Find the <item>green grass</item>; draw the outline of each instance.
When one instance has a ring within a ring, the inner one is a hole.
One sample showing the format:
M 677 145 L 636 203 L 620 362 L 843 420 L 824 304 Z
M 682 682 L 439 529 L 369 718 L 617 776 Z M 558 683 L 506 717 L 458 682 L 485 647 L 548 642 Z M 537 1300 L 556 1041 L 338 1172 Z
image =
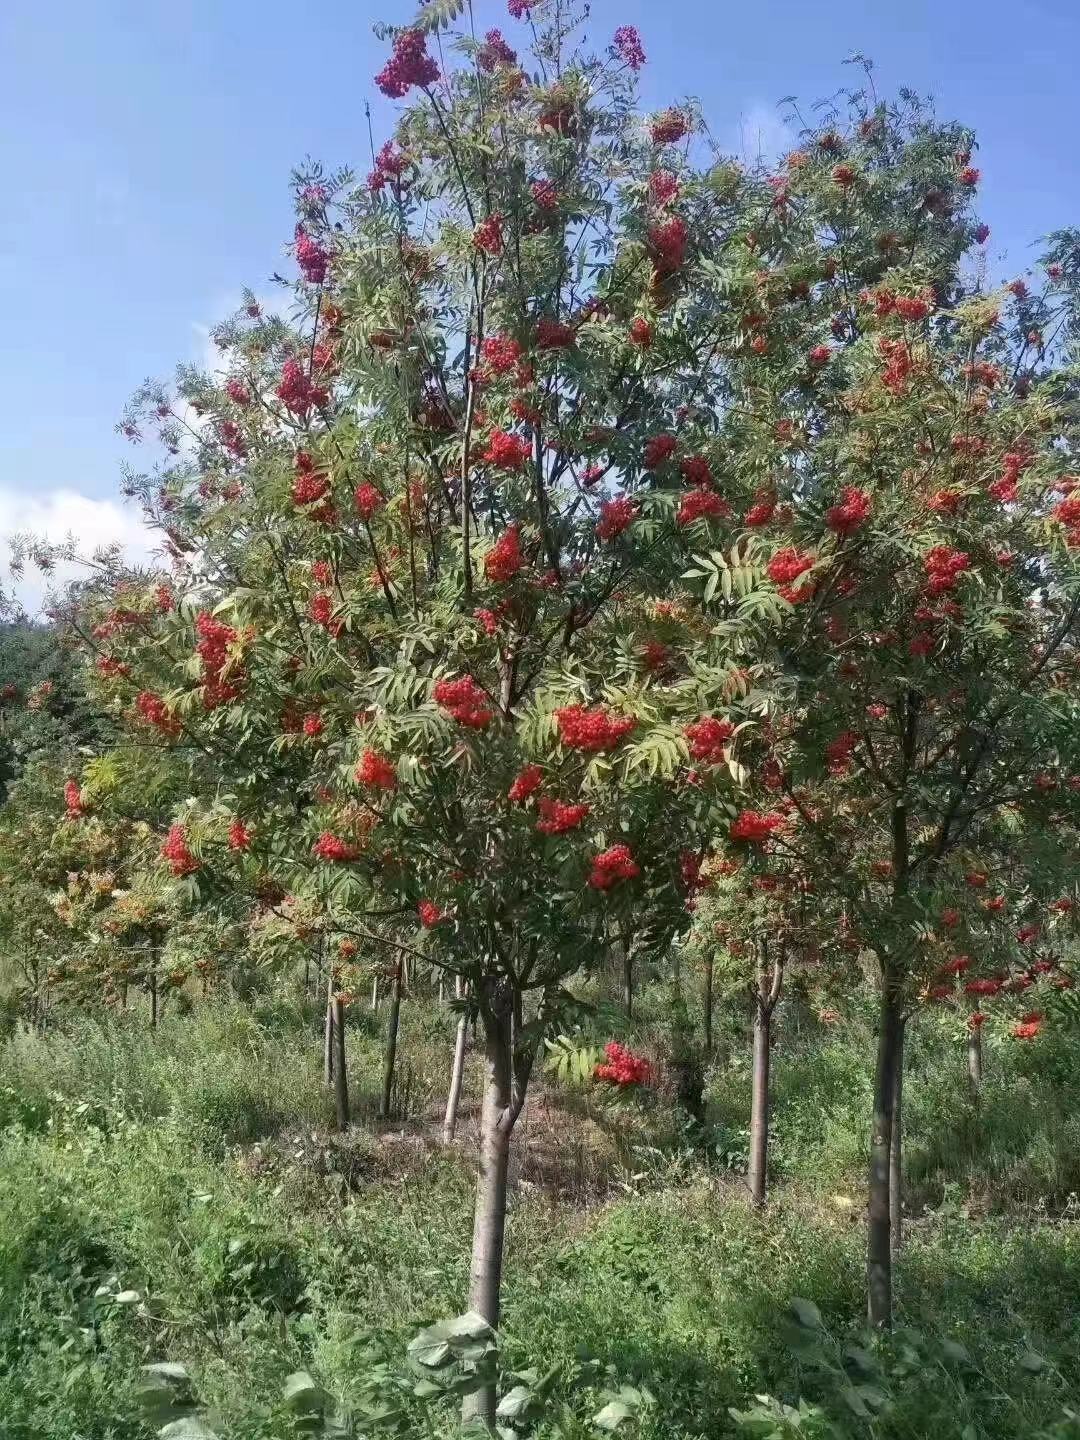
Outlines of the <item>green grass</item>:
M 657 1400 L 632 1430 L 647 1440 L 698 1440 L 735 1434 L 728 1412 L 763 1391 L 791 1403 L 800 1392 L 833 1418 L 836 1435 L 977 1440 L 1076 1434 L 1054 1426 L 1080 1393 L 1080 1232 L 1069 1222 L 1078 1179 L 1080 1084 L 1060 1047 L 990 1047 L 986 1090 L 976 1107 L 964 1087 L 963 1058 L 942 1028 L 913 1034 L 907 1096 L 910 1227 L 898 1281 L 901 1332 L 872 1362 L 887 1408 L 870 1423 L 850 1413 L 851 1363 L 841 1348 L 860 1331 L 863 1235 L 860 1214 L 867 1118 L 867 1024 L 858 1017 L 839 1033 L 789 1025 L 777 1041 L 774 1196 L 764 1218 L 749 1215 L 735 1168 L 745 1150 L 747 1079 L 740 1018 L 726 1010 L 701 1129 L 677 1120 L 663 1082 L 651 1103 L 611 1109 L 591 1097 L 546 1093 L 517 1136 L 524 1157 L 511 1208 L 503 1332 L 506 1363 L 580 1376 L 584 1352 L 594 1365 L 537 1434 L 588 1437 L 598 1374 L 646 1384 Z M 166 1017 L 154 1036 L 135 1015 L 102 1022 L 73 1018 L 44 1037 L 14 1034 L 0 1051 L 0 1435 L 5 1440 L 147 1440 L 157 1432 L 134 1393 L 140 1364 L 184 1361 L 220 1435 L 231 1440 L 274 1440 L 300 1432 L 281 1401 L 284 1376 L 305 1366 L 335 1395 L 357 1396 L 380 1356 L 396 1363 L 418 1327 L 464 1308 L 470 1230 L 472 1137 L 448 1154 L 425 1138 L 436 1132 L 454 1021 L 448 1013 L 419 1000 L 404 1006 L 405 1121 L 382 1137 L 370 1121 L 381 1067 L 379 1027 L 358 1009 L 349 1038 L 354 1100 L 362 1122 L 344 1142 L 331 1135 L 332 1104 L 321 1082 L 317 1014 L 302 1005 L 264 1000 L 252 1010 L 211 1002 Z M 668 1001 L 661 993 L 643 995 L 637 1042 L 662 1052 Z M 792 1329 L 786 1308 L 793 1295 L 813 1301 L 824 1319 L 821 1334 Z M 410 1408 L 402 1434 L 447 1434 L 448 1412 Z

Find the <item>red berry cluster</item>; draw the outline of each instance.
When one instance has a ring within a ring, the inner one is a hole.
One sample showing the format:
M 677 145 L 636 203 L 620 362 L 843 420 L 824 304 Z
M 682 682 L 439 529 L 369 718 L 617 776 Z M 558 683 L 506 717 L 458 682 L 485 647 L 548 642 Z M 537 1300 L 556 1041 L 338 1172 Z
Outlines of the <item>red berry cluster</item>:
M 853 755 L 859 741 L 858 733 L 851 731 L 844 731 L 833 739 L 826 747 L 825 752 L 829 773 L 835 776 L 843 776 L 849 772 Z
M 643 462 L 646 469 L 653 470 L 666 461 L 672 456 L 678 447 L 678 442 L 675 436 L 667 434 L 659 434 L 648 439 L 645 445 L 643 453 Z
M 842 490 L 840 502 L 826 510 L 825 522 L 828 528 L 838 534 L 844 536 L 850 535 L 864 524 L 871 511 L 871 498 L 866 492 L 856 486 L 848 486 Z
M 521 358 L 522 350 L 520 343 L 509 335 L 499 334 L 484 339 L 481 348 L 481 357 L 485 371 L 490 375 L 502 375 L 514 370 Z
M 600 508 L 600 517 L 596 527 L 596 535 L 602 540 L 611 540 L 628 529 L 638 515 L 637 506 L 629 496 L 621 495 L 602 502 Z
M 483 45 L 479 49 L 477 57 L 480 67 L 490 73 L 501 65 L 511 67 L 517 64 L 517 54 L 506 41 L 498 29 L 491 29 L 486 33 Z
M 634 318 L 629 327 L 628 336 L 631 344 L 641 349 L 648 349 L 652 345 L 654 336 L 652 324 L 643 317 L 639 316 Z
M 634 860 L 629 847 L 624 844 L 617 844 L 595 856 L 592 861 L 592 869 L 588 879 L 588 884 L 591 888 L 605 891 L 609 890 L 622 881 L 633 879 L 640 875 L 640 867 Z
M 731 839 L 737 841 L 745 841 L 752 844 L 762 844 L 784 823 L 783 816 L 775 813 L 764 813 L 748 810 L 742 812 L 730 826 L 729 834 Z
M 385 504 L 385 500 L 380 491 L 372 484 L 368 482 L 363 482 L 357 486 L 354 492 L 354 503 L 359 514 L 365 519 L 370 519 L 376 511 Z
M 713 490 L 705 488 L 697 488 L 685 495 L 680 503 L 676 518 L 678 526 L 686 526 L 701 518 L 708 520 L 726 518 L 731 515 L 731 509 L 727 502 Z
M 772 520 L 776 510 L 776 501 L 770 498 L 757 501 L 748 509 L 743 522 L 747 527 L 755 528 L 766 525 Z
M 647 1083 L 651 1075 L 651 1068 L 648 1061 L 614 1040 L 605 1045 L 604 1052 L 606 1059 L 605 1063 L 598 1064 L 594 1070 L 594 1078 L 622 1087 Z
M 230 455 L 237 459 L 243 459 L 247 453 L 246 442 L 237 424 L 231 420 L 222 420 L 218 427 L 218 434 L 221 442 Z
M 524 566 L 526 561 L 520 547 L 520 526 L 515 522 L 508 526 L 492 549 L 487 554 L 484 561 L 485 576 L 493 584 L 504 583 L 512 579 Z
M 395 766 L 385 757 L 370 748 L 365 750 L 355 771 L 355 778 L 357 782 L 369 788 L 391 790 L 396 789 L 397 781 Z
M 657 207 L 662 207 L 670 203 L 679 195 L 679 183 L 675 174 L 669 170 L 659 169 L 650 174 L 648 185 L 649 198 Z
M 933 292 L 924 292 L 917 296 L 895 296 L 892 307 L 896 314 L 906 322 L 916 322 L 926 318 L 930 313 L 933 306 Z
M 550 317 L 542 317 L 536 323 L 536 344 L 540 350 L 552 350 L 568 348 L 574 345 L 576 337 L 572 326 Z
M 693 760 L 714 763 L 722 763 L 725 757 L 725 748 L 734 733 L 734 725 L 729 720 L 707 716 L 685 727 L 684 733 L 690 744 L 690 755 Z
M 550 835 L 561 834 L 579 827 L 591 811 L 591 806 L 586 803 L 571 804 L 542 796 L 538 803 L 540 818 L 536 827 L 538 831 Z
M 68 779 L 65 784 L 63 792 L 67 816 L 72 819 L 80 817 L 85 813 L 80 786 L 74 779 Z
M 464 676 L 453 680 L 445 679 L 438 681 L 433 689 L 433 697 L 437 703 L 462 725 L 478 729 L 486 727 L 494 717 L 485 693 L 471 676 Z
M 249 406 L 252 398 L 250 393 L 240 380 L 230 379 L 226 384 L 225 388 L 228 396 L 233 402 L 242 408 Z
M 813 566 L 814 558 L 790 546 L 782 549 L 774 554 L 767 566 L 767 574 L 776 585 L 791 585 Z
M 428 899 L 418 901 L 417 911 L 422 925 L 426 928 L 432 928 L 446 918 L 445 914 L 436 903 Z
M 141 717 L 163 734 L 172 737 L 179 735 L 181 727 L 172 710 L 161 698 L 148 691 L 142 691 L 136 698 L 136 708 Z
M 648 244 L 655 272 L 660 277 L 670 276 L 678 271 L 685 262 L 689 232 L 685 221 L 677 215 L 650 227 L 648 234 Z
M 589 752 L 597 752 L 612 749 L 635 728 L 636 721 L 631 717 L 617 716 L 601 707 L 590 709 L 579 705 L 557 709 L 555 716 L 561 742 L 569 748 Z
M 702 455 L 693 455 L 685 458 L 680 462 L 680 473 L 689 484 L 699 487 L 710 487 L 713 483 L 713 477 L 709 461 Z
M 390 98 L 402 98 L 413 86 L 424 87 L 431 85 L 438 79 L 439 73 L 437 62 L 426 52 L 426 38 L 423 32 L 415 29 L 406 29 L 399 32 L 394 38 L 392 55 L 384 67 L 375 77 L 375 83 L 382 93 Z
M 197 871 L 200 867 L 200 863 L 189 850 L 186 828 L 181 824 L 174 824 L 170 828 L 161 849 L 161 857 L 168 861 L 172 875 L 176 877 L 181 877 Z
M 970 569 L 970 556 L 966 553 L 957 551 L 945 546 L 937 546 L 927 552 L 923 559 L 924 567 L 928 576 L 927 593 L 934 596 L 951 591 L 955 588 L 959 576 Z
M 508 799 L 515 804 L 522 804 L 538 790 L 543 783 L 544 775 L 543 768 L 535 764 L 531 764 L 524 767 L 512 783 L 508 791 Z
M 473 236 L 473 242 L 476 248 L 492 256 L 497 256 L 503 252 L 503 216 L 497 212 L 490 215 L 476 227 Z
M 227 843 L 231 850 L 242 852 L 249 850 L 253 839 L 253 830 L 238 818 L 232 821 L 227 832 Z
M 325 591 L 316 591 L 309 600 L 308 613 L 312 621 L 335 636 L 339 635 L 343 627 L 343 621 L 332 619 L 333 605 L 333 597 Z
M 388 140 L 381 148 L 375 157 L 375 168 L 368 174 L 367 183 L 371 193 L 380 193 L 387 184 L 400 185 L 404 171 L 410 162 L 410 158 L 406 152 L 395 146 L 393 140 Z
M 301 506 L 311 504 L 324 498 L 329 487 L 329 480 L 325 474 L 308 469 L 301 471 L 295 475 L 291 491 L 293 502 Z
M 322 406 L 327 402 L 329 393 L 326 388 L 314 386 L 296 359 L 289 359 L 284 364 L 276 394 L 281 401 L 290 412 L 296 414 L 306 414 L 310 409 Z
M 654 144 L 660 145 L 676 143 L 689 132 L 689 121 L 687 116 L 677 109 L 668 108 L 658 113 L 650 123 L 650 135 Z
M 238 638 L 237 632 L 232 626 L 217 620 L 207 612 L 200 612 L 196 619 L 197 642 L 196 651 L 202 661 L 203 697 L 204 708 L 210 710 L 234 700 L 242 693 L 245 676 L 229 655 L 229 647 L 235 644 Z
M 630 69 L 637 71 L 647 62 L 638 30 L 633 25 L 622 25 L 615 30 L 613 38 L 613 47 L 618 56 Z
M 493 430 L 490 436 L 487 450 L 481 457 L 483 462 L 504 470 L 515 471 L 520 470 L 529 461 L 531 454 L 531 444 L 527 439 L 502 430 Z
M 330 831 L 323 831 L 312 846 L 312 852 L 317 858 L 334 863 L 348 862 L 356 859 L 359 853 L 358 849 Z
M 534 202 L 540 210 L 549 213 L 557 211 L 560 202 L 557 188 L 553 182 L 548 179 L 541 179 L 531 183 L 531 192 Z
M 313 284 L 320 285 L 324 282 L 330 258 L 329 252 L 301 227 L 297 227 L 295 245 L 297 263 L 307 281 Z

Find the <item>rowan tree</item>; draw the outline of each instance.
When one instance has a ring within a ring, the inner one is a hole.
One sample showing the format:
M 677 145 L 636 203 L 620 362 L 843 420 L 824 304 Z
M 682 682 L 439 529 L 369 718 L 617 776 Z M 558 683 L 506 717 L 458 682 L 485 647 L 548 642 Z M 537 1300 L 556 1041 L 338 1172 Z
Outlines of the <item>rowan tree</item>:
M 854 940 L 877 959 L 881 999 L 869 1189 L 868 1294 L 871 1323 L 886 1324 L 891 1314 L 889 1151 L 906 1006 L 932 981 L 934 961 L 928 946 L 992 823 L 1016 814 L 1008 861 L 1027 874 L 1057 829 L 1072 833 L 1077 795 L 1076 684 L 1078 481 L 1073 476 L 1076 235 L 1055 236 L 1039 280 L 992 288 L 963 255 L 986 238 L 969 211 L 978 178 L 965 132 L 855 95 L 851 123 L 815 129 L 768 183 L 774 203 L 745 242 L 745 264 L 726 281 L 752 338 L 740 372 L 740 402 L 723 415 L 714 455 L 735 486 L 756 480 L 760 497 L 741 519 L 753 536 L 738 553 L 764 559 L 786 612 L 774 631 L 767 700 L 735 702 L 729 718 L 749 722 L 736 733 L 733 756 L 751 800 L 730 830 L 731 843 L 781 865 L 794 859 L 842 908 Z M 730 593 L 736 574 L 720 550 L 700 558 L 696 578 L 707 594 Z
M 678 580 L 728 510 L 705 452 L 730 393 L 728 356 L 717 344 L 718 294 L 706 261 L 744 221 L 729 166 L 691 165 L 686 145 L 698 122 L 689 106 L 640 121 L 630 107 L 641 42 L 627 29 L 601 59 L 574 51 L 564 6 L 535 6 L 537 79 L 531 79 L 500 35 L 480 41 L 440 29 L 458 5 L 428 5 L 412 28 L 389 33 L 394 53 L 376 83 L 388 95 L 414 98 L 365 182 L 313 170 L 298 176 L 292 319 L 266 315 L 253 298 L 219 332 L 222 375 L 181 374 L 178 394 L 148 386 L 121 426 L 135 438 L 158 426 L 167 458 L 153 474 L 128 479 L 171 549 L 173 577 L 123 576 L 119 592 L 91 594 L 74 622 L 93 655 L 101 696 L 142 735 L 185 761 L 196 802 L 170 830 L 165 861 L 195 895 L 233 886 L 279 905 L 287 895 L 319 906 L 327 932 L 429 961 L 462 978 L 483 1027 L 488 1061 L 469 1306 L 497 1324 L 509 1148 L 540 1042 L 564 1005 L 566 980 L 598 960 L 608 934 L 633 929 L 637 951 L 661 953 L 687 922 L 680 851 L 701 848 L 733 812 L 730 769 L 706 764 L 688 778 L 689 734 L 753 681 L 741 648 L 779 606 L 760 570 L 746 569 L 741 590 L 706 618 Z M 427 48 L 436 43 L 458 66 L 442 71 Z M 495 1396 L 486 1385 L 475 1403 L 490 1420 Z

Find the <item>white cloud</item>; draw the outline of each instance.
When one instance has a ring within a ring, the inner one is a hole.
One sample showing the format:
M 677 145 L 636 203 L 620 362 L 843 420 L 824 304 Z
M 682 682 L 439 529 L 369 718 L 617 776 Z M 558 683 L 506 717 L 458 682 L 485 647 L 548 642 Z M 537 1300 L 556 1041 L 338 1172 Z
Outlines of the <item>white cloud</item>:
M 767 164 L 774 162 L 797 146 L 797 136 L 790 126 L 783 120 L 775 107 L 759 101 L 750 104 L 724 139 L 723 147 L 748 164 L 761 161 Z
M 7 543 L 17 535 L 59 544 L 73 539 L 76 554 L 87 558 L 105 547 L 120 545 L 124 559 L 135 566 L 152 562 L 161 540 L 145 523 L 135 508 L 112 499 L 90 497 L 66 486 L 31 496 L 0 485 L 0 570 L 7 572 Z M 47 592 L 87 573 L 85 565 L 74 562 L 62 562 L 46 577 L 31 563 L 26 564 L 23 574 L 12 582 L 5 572 L 0 582 L 31 615 L 39 611 Z

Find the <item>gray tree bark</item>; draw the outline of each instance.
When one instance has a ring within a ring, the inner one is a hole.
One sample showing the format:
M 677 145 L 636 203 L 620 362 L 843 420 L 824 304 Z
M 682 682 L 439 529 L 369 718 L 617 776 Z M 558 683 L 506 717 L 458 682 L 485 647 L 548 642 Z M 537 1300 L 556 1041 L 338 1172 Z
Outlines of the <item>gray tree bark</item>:
M 384 1057 L 383 1084 L 380 1105 L 380 1118 L 384 1120 L 388 1119 L 391 1111 L 401 1008 L 403 967 L 400 957 L 395 965 Z
M 890 1242 L 893 1258 L 900 1252 L 903 1240 L 903 1106 L 904 1050 L 906 1031 L 906 1019 L 901 1018 L 899 1025 L 893 1095 L 893 1109 L 890 1139 L 889 1168 Z
M 874 1085 L 868 1196 L 867 1290 L 868 1320 L 872 1328 L 887 1328 L 892 1323 L 892 1252 L 890 1190 L 890 1158 L 892 1143 L 893 1113 L 902 1024 L 899 1005 L 887 974 L 883 979 Z
M 442 1131 L 442 1144 L 447 1145 L 452 1144 L 455 1134 L 463 1081 L 464 1063 L 467 1040 L 468 1016 L 467 1011 L 463 1010 L 459 1017 L 456 1033 L 451 1075 Z M 455 984 L 455 995 L 459 999 L 463 998 L 463 984 L 459 975 Z
M 758 947 L 755 972 L 750 1137 L 748 1184 L 752 1205 L 759 1209 L 765 1205 L 768 1173 L 768 1147 L 770 1112 L 771 1022 L 783 979 L 783 954 L 776 954 L 769 971 L 767 942 L 762 940 Z
M 350 1112 L 346 1052 L 345 1007 L 341 1000 L 335 997 L 332 1002 L 333 1008 L 334 1054 L 334 1090 L 337 1125 L 339 1131 L 343 1132 L 348 1129 L 350 1121 Z
M 511 1032 L 509 1016 L 493 1013 L 486 1006 L 484 1013 L 486 1068 L 481 1124 L 469 1290 L 469 1309 L 483 1317 L 494 1329 L 499 1323 L 510 1142 L 516 1115 L 513 1106 Z M 464 1398 L 463 1421 L 478 1420 L 493 1429 L 497 1394 L 493 1383 Z

